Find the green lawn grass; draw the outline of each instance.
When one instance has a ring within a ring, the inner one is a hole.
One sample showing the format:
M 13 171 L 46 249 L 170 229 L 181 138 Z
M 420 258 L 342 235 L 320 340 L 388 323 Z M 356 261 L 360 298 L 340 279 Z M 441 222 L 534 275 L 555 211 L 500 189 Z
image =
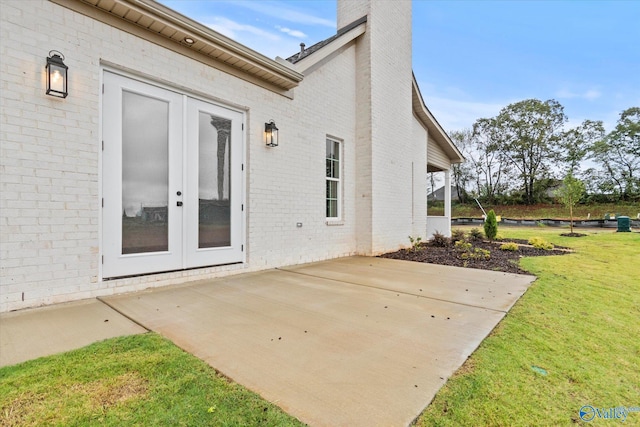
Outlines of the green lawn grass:
M 526 239 L 537 235 L 555 244 L 574 248 L 576 252 L 570 255 L 521 259 L 521 266 L 538 276 L 537 280 L 478 349 L 448 382 L 417 421 L 418 426 L 491 426 L 572 425 L 579 420 L 579 410 L 584 404 L 604 408 L 640 405 L 640 233 L 588 232 L 587 238 L 564 238 L 558 228 L 515 228 L 499 227 L 499 236 Z M 0 369 L 0 426 L 56 425 L 60 426 L 121 425 L 160 426 L 292 426 L 301 424 L 255 394 L 219 375 L 207 365 L 156 334 L 151 333 L 103 341 L 78 350 Z M 624 425 L 640 425 L 640 413 L 630 413 Z M 600 425 L 619 421 L 598 420 Z
M 103 341 L 75 351 L 39 359 L 0 369 L 0 426 L 92 426 L 96 425 L 117 426 L 298 426 L 303 424 L 253 393 L 219 375 L 205 363 L 181 350 L 169 341 L 153 333 Z
M 640 233 L 588 232 L 588 237 L 576 238 L 559 237 L 561 230 L 546 228 L 500 228 L 498 233 L 505 237 L 527 239 L 533 236 L 540 236 L 555 244 L 575 248 L 575 253 L 562 256 L 527 258 L 521 260 L 522 267 L 538 276 L 537 280 L 458 372 L 449 380 L 417 422 L 417 426 L 511 426 L 588 424 L 579 419 L 579 410 L 584 404 L 600 408 L 640 406 Z M 640 412 L 628 414 L 626 425 L 640 425 Z M 592 424 L 617 423 L 621 420 L 596 419 Z
M 539 204 L 530 206 L 522 205 L 508 205 L 504 206 L 482 205 L 486 212 L 494 208 L 495 214 L 506 218 L 517 219 L 569 219 L 569 210 L 561 204 Z M 606 214 L 614 216 L 617 214 L 628 216 L 635 219 L 640 212 L 640 203 L 621 203 L 615 204 L 611 203 L 609 204 L 579 204 L 574 207 L 574 219 L 586 220 L 590 214 L 590 219 L 603 219 Z M 482 211 L 474 202 L 463 205 L 456 204 L 452 205 L 452 217 L 482 217 Z M 443 215 L 445 209 L 443 208 L 428 208 L 429 215 Z

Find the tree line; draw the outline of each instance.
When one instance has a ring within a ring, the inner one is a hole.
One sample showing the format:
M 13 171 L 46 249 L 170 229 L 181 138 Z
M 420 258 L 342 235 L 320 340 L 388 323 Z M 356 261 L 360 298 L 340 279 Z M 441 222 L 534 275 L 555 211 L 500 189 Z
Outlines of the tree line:
M 478 119 L 471 128 L 451 132 L 450 136 L 468 161 L 452 167 L 452 179 L 462 204 L 476 196 L 488 203 L 511 203 L 535 204 L 549 199 L 549 189 L 557 186 L 560 180 L 568 175 L 585 183 L 586 193 L 598 201 L 640 201 L 640 107 L 631 107 L 621 113 L 616 126 L 611 132 L 606 133 L 602 121 L 586 120 L 577 127 L 569 129 L 565 126 L 568 120 L 562 105 L 556 100 L 541 101 L 536 99 L 529 99 L 505 106 L 496 117 Z

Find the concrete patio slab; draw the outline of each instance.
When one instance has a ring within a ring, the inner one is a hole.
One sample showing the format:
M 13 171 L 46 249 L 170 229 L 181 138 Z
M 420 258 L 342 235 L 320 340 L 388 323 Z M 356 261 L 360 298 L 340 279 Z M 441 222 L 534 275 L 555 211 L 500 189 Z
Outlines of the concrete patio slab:
M 533 276 L 432 264 L 371 257 L 351 257 L 283 268 L 282 270 L 356 284 L 390 290 L 441 300 L 507 312 L 526 290 L 535 277 Z
M 495 326 L 534 278 L 455 268 L 442 269 L 438 266 L 372 258 L 354 257 L 286 269 L 233 276 L 183 286 L 103 298 L 108 304 L 150 329 L 158 332 L 228 376 L 283 408 L 287 412 L 313 426 L 406 426 L 423 410 L 446 380 L 466 359 Z M 433 289 L 445 286 L 447 291 Z
M 99 301 L 93 299 L 76 302 L 0 314 L 0 366 L 7 366 L 33 359 L 79 348 L 104 339 L 147 332 L 146 330 Z

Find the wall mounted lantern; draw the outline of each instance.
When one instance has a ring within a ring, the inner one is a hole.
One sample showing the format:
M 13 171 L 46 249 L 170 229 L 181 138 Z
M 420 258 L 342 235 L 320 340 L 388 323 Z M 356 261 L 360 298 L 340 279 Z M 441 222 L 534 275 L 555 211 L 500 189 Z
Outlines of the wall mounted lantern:
M 271 147 L 275 147 L 279 145 L 278 136 L 278 129 L 273 119 L 269 121 L 271 122 L 265 123 L 265 128 L 264 137 L 266 146 Z
M 67 73 L 68 67 L 63 63 L 64 55 L 57 51 L 51 50 L 47 58 L 46 69 L 46 94 L 49 95 L 62 98 L 66 98 L 68 94 L 67 83 Z

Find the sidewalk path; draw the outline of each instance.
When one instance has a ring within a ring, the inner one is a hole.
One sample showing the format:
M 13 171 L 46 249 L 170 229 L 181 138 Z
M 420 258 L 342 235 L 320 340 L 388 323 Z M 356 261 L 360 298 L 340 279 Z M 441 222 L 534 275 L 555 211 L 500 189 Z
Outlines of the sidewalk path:
M 100 301 L 94 300 L 84 300 L 82 301 L 0 314 L 0 367 L 10 365 L 37 358 L 83 347 L 92 343 L 109 338 L 146 332 L 146 330 L 118 313 Z

